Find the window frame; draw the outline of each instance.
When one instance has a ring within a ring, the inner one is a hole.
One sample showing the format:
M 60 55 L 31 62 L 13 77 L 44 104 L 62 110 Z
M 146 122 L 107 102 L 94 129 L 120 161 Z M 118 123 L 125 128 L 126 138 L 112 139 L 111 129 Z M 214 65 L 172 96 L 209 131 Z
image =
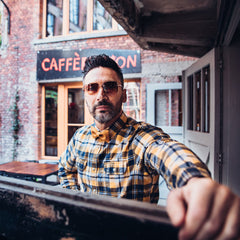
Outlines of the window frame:
M 93 16 L 94 4 L 94 0 L 88 0 L 87 3 L 87 29 L 86 31 L 71 33 L 69 31 L 69 26 L 70 22 L 69 15 L 69 7 L 70 1 L 68 0 L 63 0 L 63 21 L 64 23 L 62 27 L 62 34 L 55 36 L 46 36 L 47 30 L 47 0 L 43 0 L 43 11 L 42 38 L 45 39 L 53 38 L 57 38 L 65 36 L 69 36 L 82 35 L 98 33 L 106 33 L 116 31 L 123 31 L 119 28 L 119 24 L 112 18 L 112 28 L 108 29 L 100 30 L 93 30 Z
M 169 95 L 173 90 L 182 90 L 182 82 L 173 82 L 169 83 L 157 83 L 147 84 L 147 109 L 146 114 L 147 122 L 153 125 L 157 125 L 155 124 L 156 114 L 156 104 L 155 93 L 158 91 L 167 90 Z M 162 125 L 158 126 L 171 136 L 173 135 L 173 138 L 181 142 L 183 142 L 183 126 L 173 126 L 172 127 L 171 122 L 170 120 L 168 125 Z M 171 113 L 169 110 L 169 120 L 171 119 Z M 167 109 L 171 109 L 171 105 L 169 105 Z M 182 122 L 183 124 L 183 120 L 182 118 Z

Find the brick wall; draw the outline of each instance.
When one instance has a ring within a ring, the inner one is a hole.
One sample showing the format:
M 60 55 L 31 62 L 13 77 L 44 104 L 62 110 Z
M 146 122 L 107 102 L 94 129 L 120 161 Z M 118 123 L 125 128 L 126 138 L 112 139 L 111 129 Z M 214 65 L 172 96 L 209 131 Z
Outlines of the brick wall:
M 0 75 L 1 87 L 0 102 L 1 104 L 0 109 L 1 133 L 0 131 L 1 144 L 0 163 L 12 160 L 13 140 L 11 130 L 12 118 L 10 108 L 13 104 L 16 91 L 18 90 L 20 99 L 18 103 L 21 126 L 19 133 L 19 144 L 17 148 L 17 156 L 16 160 L 40 159 L 41 155 L 41 87 L 36 80 L 36 61 L 37 51 L 41 50 L 56 49 L 84 49 L 88 48 L 111 49 L 121 49 L 140 50 L 141 54 L 142 71 L 141 84 L 141 101 L 142 119 L 145 120 L 146 98 L 146 84 L 150 83 L 178 81 L 178 76 L 181 75 L 182 70 L 187 68 L 196 59 L 188 57 L 178 56 L 171 54 L 142 50 L 129 36 L 106 37 L 83 40 L 64 41 L 51 43 L 39 42 L 35 41 L 41 37 L 42 24 L 42 8 L 38 0 L 30 1 L 25 0 L 21 1 L 13 0 L 9 0 L 4 2 L 6 2 L 11 12 L 11 33 L 8 37 L 7 47 L 0 51 Z
M 0 52 L 0 70 L 1 92 L 0 97 L 1 107 L 0 111 L 1 117 L 1 157 L 0 162 L 12 161 L 13 139 L 11 131 L 12 119 L 12 112 L 10 109 L 13 105 L 16 91 L 19 91 L 19 116 L 21 123 L 21 127 L 19 132 L 18 159 L 24 160 L 29 158 L 38 159 L 39 145 L 39 87 L 35 79 L 36 71 L 36 53 L 32 41 L 38 38 L 39 30 L 39 1 L 34 0 L 30 2 L 26 1 L 9 0 L 4 2 L 8 5 L 11 12 L 11 31 L 8 37 L 7 47 L 5 47 Z M 4 17 L 8 16 L 5 9 L 4 13 Z M 3 34 L 8 35 L 4 31 Z

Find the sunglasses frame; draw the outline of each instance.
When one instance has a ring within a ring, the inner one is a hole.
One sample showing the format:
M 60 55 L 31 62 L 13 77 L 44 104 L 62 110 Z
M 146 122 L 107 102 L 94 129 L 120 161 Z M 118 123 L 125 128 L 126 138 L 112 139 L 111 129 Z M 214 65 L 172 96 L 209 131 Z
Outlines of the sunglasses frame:
M 101 87 L 102 88 L 103 88 L 104 93 L 109 94 L 117 93 L 118 91 L 118 87 L 123 87 L 122 85 L 117 83 L 118 82 L 112 81 L 106 81 L 108 82 L 104 82 L 101 86 L 100 84 L 96 82 L 87 84 L 83 86 L 83 90 L 89 94 L 89 95 L 93 95 L 97 93 Z M 98 86 L 96 91 L 94 91 L 88 90 L 88 87 L 93 84 L 97 84 L 97 86 Z M 110 84 L 108 83 L 113 83 L 115 84 L 116 82 L 116 85 L 112 87 L 112 88 L 108 86 L 109 89 L 106 89 L 106 88 L 106 84 Z M 116 91 L 115 89 L 116 86 Z

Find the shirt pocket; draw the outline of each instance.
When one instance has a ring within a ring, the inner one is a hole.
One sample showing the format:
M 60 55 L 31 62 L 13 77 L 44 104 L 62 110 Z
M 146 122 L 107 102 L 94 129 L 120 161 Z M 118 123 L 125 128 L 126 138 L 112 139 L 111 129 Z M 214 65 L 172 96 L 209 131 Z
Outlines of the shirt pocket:
M 127 161 L 120 161 L 122 162 L 116 161 L 111 161 L 109 162 L 105 162 L 104 165 L 104 170 L 105 174 L 112 175 L 121 175 L 126 173 L 127 167 Z
M 77 164 L 78 172 L 83 172 L 85 169 L 87 165 L 87 161 L 79 158 L 77 158 Z

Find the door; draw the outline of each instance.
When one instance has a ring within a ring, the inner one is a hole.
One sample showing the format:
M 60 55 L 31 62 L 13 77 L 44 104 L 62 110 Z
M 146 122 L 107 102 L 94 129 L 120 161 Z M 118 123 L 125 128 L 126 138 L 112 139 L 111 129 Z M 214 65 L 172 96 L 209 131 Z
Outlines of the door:
M 64 143 L 64 147 L 65 149 L 67 145 L 70 140 L 77 129 L 87 124 L 91 124 L 93 121 L 91 116 L 86 105 L 84 98 L 84 92 L 82 86 L 83 85 L 75 84 L 77 85 L 71 84 L 73 85 L 66 85 L 64 88 L 65 95 L 64 100 L 64 107 L 65 111 L 64 118 L 64 124 L 65 134 Z
M 77 83 L 53 84 L 49 84 L 45 86 L 42 86 L 42 154 L 41 159 L 50 160 L 56 161 L 65 149 L 69 141 L 77 129 L 87 124 L 91 124 L 93 121 L 86 106 L 84 98 L 84 94 L 82 88 L 82 82 L 75 82 Z
M 219 141 L 218 131 L 219 123 L 219 118 L 218 109 L 219 101 L 217 91 L 219 87 L 216 80 L 216 75 L 215 58 L 216 50 L 212 50 L 186 70 L 183 72 L 184 94 L 184 136 L 185 144 L 197 154 L 208 167 L 212 173 L 212 177 L 216 179 L 218 173 L 216 164 L 217 152 Z

